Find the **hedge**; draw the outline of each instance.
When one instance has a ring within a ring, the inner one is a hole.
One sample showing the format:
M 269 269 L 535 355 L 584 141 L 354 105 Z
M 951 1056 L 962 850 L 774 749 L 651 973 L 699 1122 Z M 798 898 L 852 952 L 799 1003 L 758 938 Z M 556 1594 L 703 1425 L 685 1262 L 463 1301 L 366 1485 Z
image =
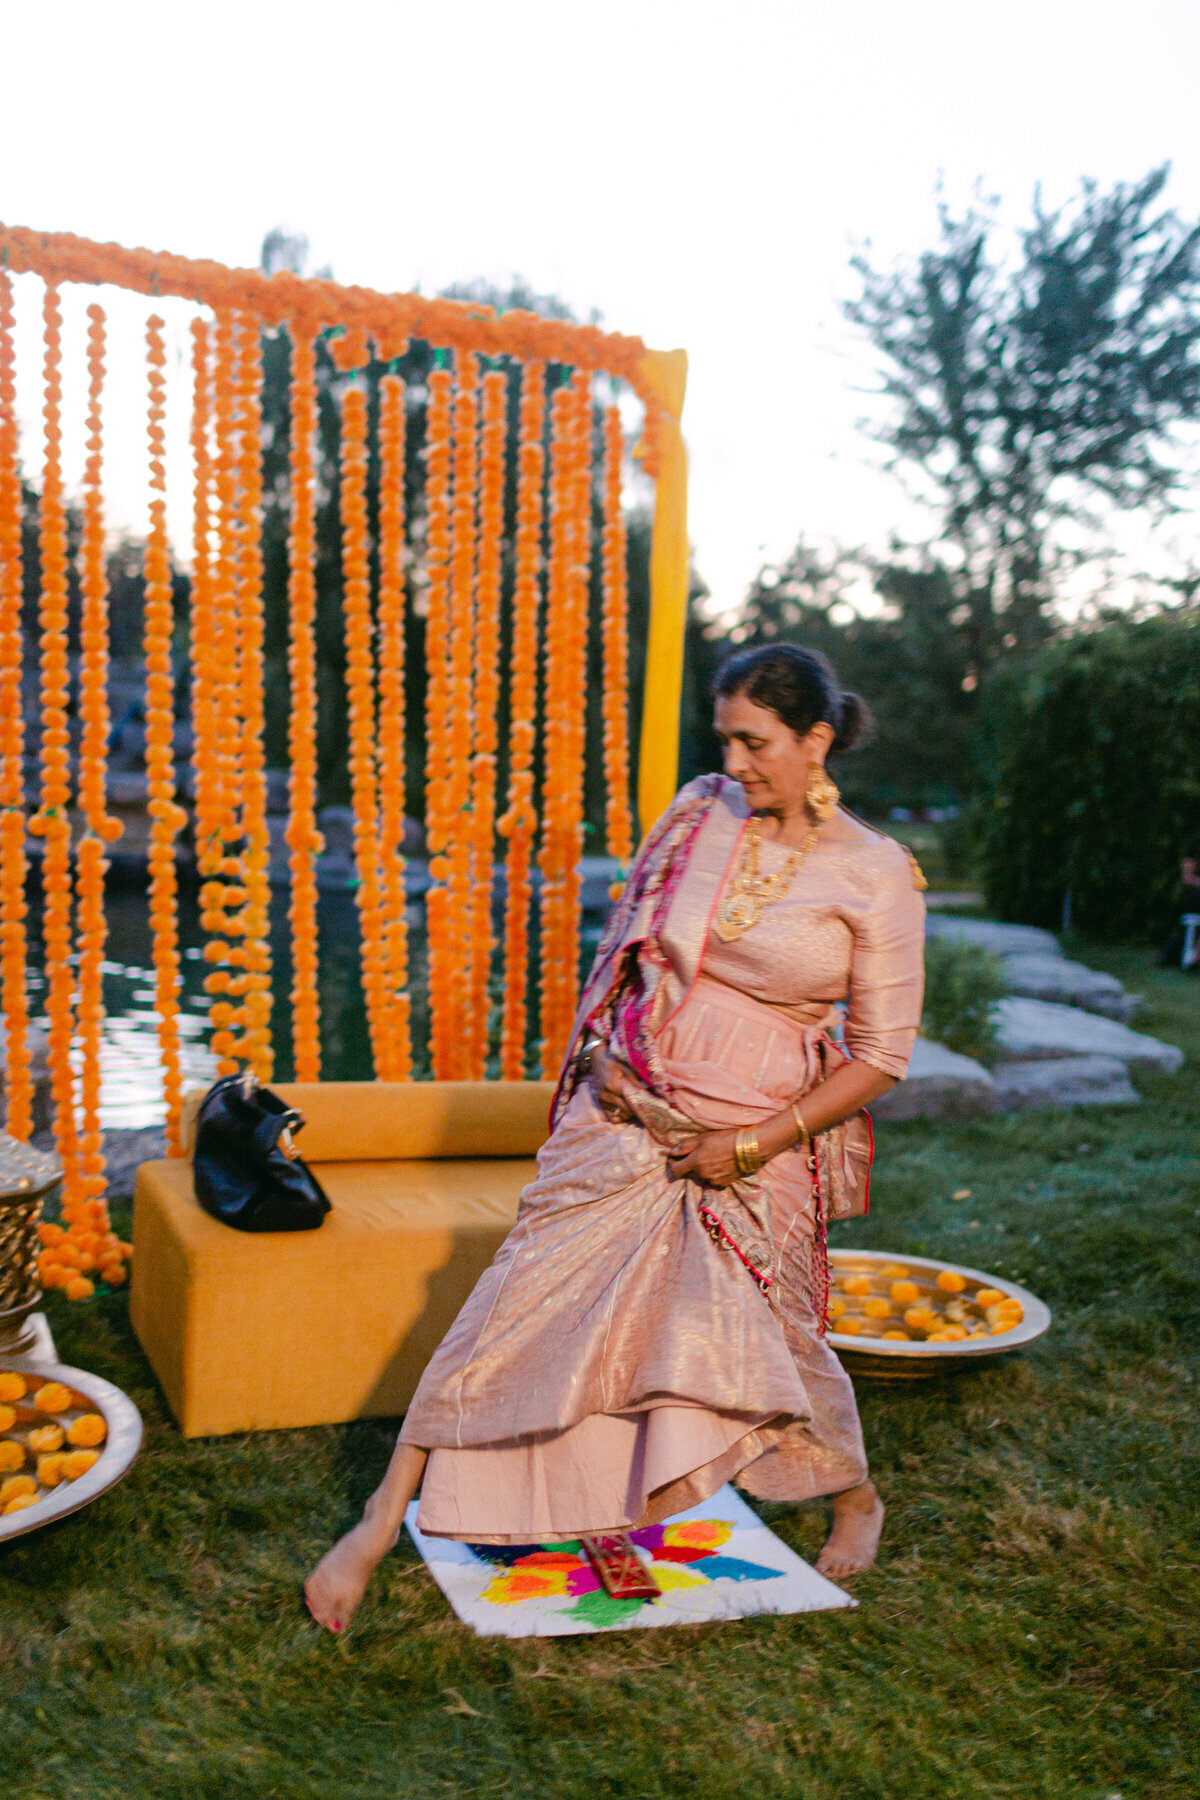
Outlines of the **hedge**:
M 1019 669 L 1002 669 L 986 685 L 979 740 L 983 796 L 979 821 L 981 873 L 989 909 L 1005 919 L 1059 929 L 1066 917 L 1074 928 L 1097 938 L 1133 940 L 1163 933 L 1179 912 L 1179 862 L 1184 844 L 1200 835 L 1200 610 L 1192 606 L 1134 623 L 1116 622 L 1057 641 Z

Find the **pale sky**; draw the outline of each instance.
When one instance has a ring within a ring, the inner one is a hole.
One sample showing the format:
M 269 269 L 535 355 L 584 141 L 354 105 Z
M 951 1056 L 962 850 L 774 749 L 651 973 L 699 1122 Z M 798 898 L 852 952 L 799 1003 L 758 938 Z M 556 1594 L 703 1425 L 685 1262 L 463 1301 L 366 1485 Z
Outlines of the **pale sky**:
M 503 283 L 514 273 L 660 348 L 687 348 L 692 368 L 684 422 L 692 461 L 691 527 L 697 565 L 721 606 L 734 604 L 765 557 L 783 556 L 800 535 L 883 547 L 892 529 L 915 534 L 922 521 L 856 429 L 870 365 L 839 313 L 853 244 L 869 238 L 878 256 L 919 250 L 932 240 L 938 175 L 954 200 L 981 178 L 1020 222 L 1039 179 L 1050 201 L 1066 198 L 1082 175 L 1133 181 L 1163 159 L 1175 164 L 1168 198 L 1187 215 L 1200 212 L 1195 86 L 1200 60 L 1200 4 L 1182 0 L 1008 0 L 1004 7 L 952 0 L 737 0 L 609 0 L 603 5 L 537 0 L 306 4 L 0 0 L 0 219 L 253 266 L 265 231 L 279 223 L 308 234 L 314 258 L 343 282 L 428 291 L 478 275 Z M 140 409 L 118 418 L 115 381 L 109 414 L 116 510 L 138 528 Z M 132 336 L 122 352 L 120 306 L 114 317 L 114 375 L 136 377 Z M 1153 551 L 1191 550 L 1179 524 Z M 181 534 L 187 507 L 177 493 L 172 521 Z M 36 474 L 41 445 L 33 438 L 26 460 Z M 37 416 L 32 381 L 22 411 Z

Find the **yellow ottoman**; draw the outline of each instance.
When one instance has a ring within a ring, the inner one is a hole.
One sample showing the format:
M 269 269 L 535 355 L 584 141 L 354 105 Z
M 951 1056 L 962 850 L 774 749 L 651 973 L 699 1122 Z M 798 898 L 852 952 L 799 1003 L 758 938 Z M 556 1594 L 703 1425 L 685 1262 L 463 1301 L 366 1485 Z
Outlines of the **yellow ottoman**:
M 273 1090 L 307 1117 L 298 1145 L 331 1199 L 333 1211 L 314 1232 L 249 1234 L 230 1229 L 203 1212 L 194 1196 L 190 1163 L 181 1159 L 144 1164 L 139 1171 L 135 1196 L 131 1317 L 138 1336 L 186 1437 L 301 1426 L 404 1412 L 430 1355 L 513 1223 L 520 1191 L 537 1173 L 532 1157 L 546 1136 L 552 1088 L 546 1083 L 282 1083 Z

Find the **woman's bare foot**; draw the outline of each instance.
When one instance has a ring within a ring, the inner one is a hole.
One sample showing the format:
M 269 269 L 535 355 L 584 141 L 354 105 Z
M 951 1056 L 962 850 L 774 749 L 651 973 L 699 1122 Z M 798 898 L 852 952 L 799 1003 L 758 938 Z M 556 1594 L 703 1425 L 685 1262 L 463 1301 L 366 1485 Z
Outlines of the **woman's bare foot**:
M 341 1538 L 321 1560 L 306 1580 L 304 1592 L 309 1611 L 318 1623 L 337 1633 L 345 1629 L 362 1600 L 372 1575 L 380 1562 L 396 1541 L 398 1533 L 384 1529 L 366 1517 Z
M 885 1510 L 872 1481 L 868 1480 L 833 1497 L 833 1527 L 815 1565 L 817 1571 L 833 1581 L 842 1580 L 868 1569 L 874 1562 L 882 1530 Z

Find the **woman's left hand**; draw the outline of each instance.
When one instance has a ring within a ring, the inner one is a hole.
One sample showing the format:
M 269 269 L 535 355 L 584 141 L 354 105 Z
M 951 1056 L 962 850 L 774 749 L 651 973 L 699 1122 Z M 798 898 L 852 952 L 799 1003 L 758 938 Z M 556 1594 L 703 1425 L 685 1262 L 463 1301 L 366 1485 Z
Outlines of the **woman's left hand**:
M 706 1187 L 720 1188 L 730 1185 L 741 1178 L 735 1158 L 736 1130 L 710 1132 L 682 1141 L 667 1157 L 670 1175 L 677 1178 L 688 1178 Z

